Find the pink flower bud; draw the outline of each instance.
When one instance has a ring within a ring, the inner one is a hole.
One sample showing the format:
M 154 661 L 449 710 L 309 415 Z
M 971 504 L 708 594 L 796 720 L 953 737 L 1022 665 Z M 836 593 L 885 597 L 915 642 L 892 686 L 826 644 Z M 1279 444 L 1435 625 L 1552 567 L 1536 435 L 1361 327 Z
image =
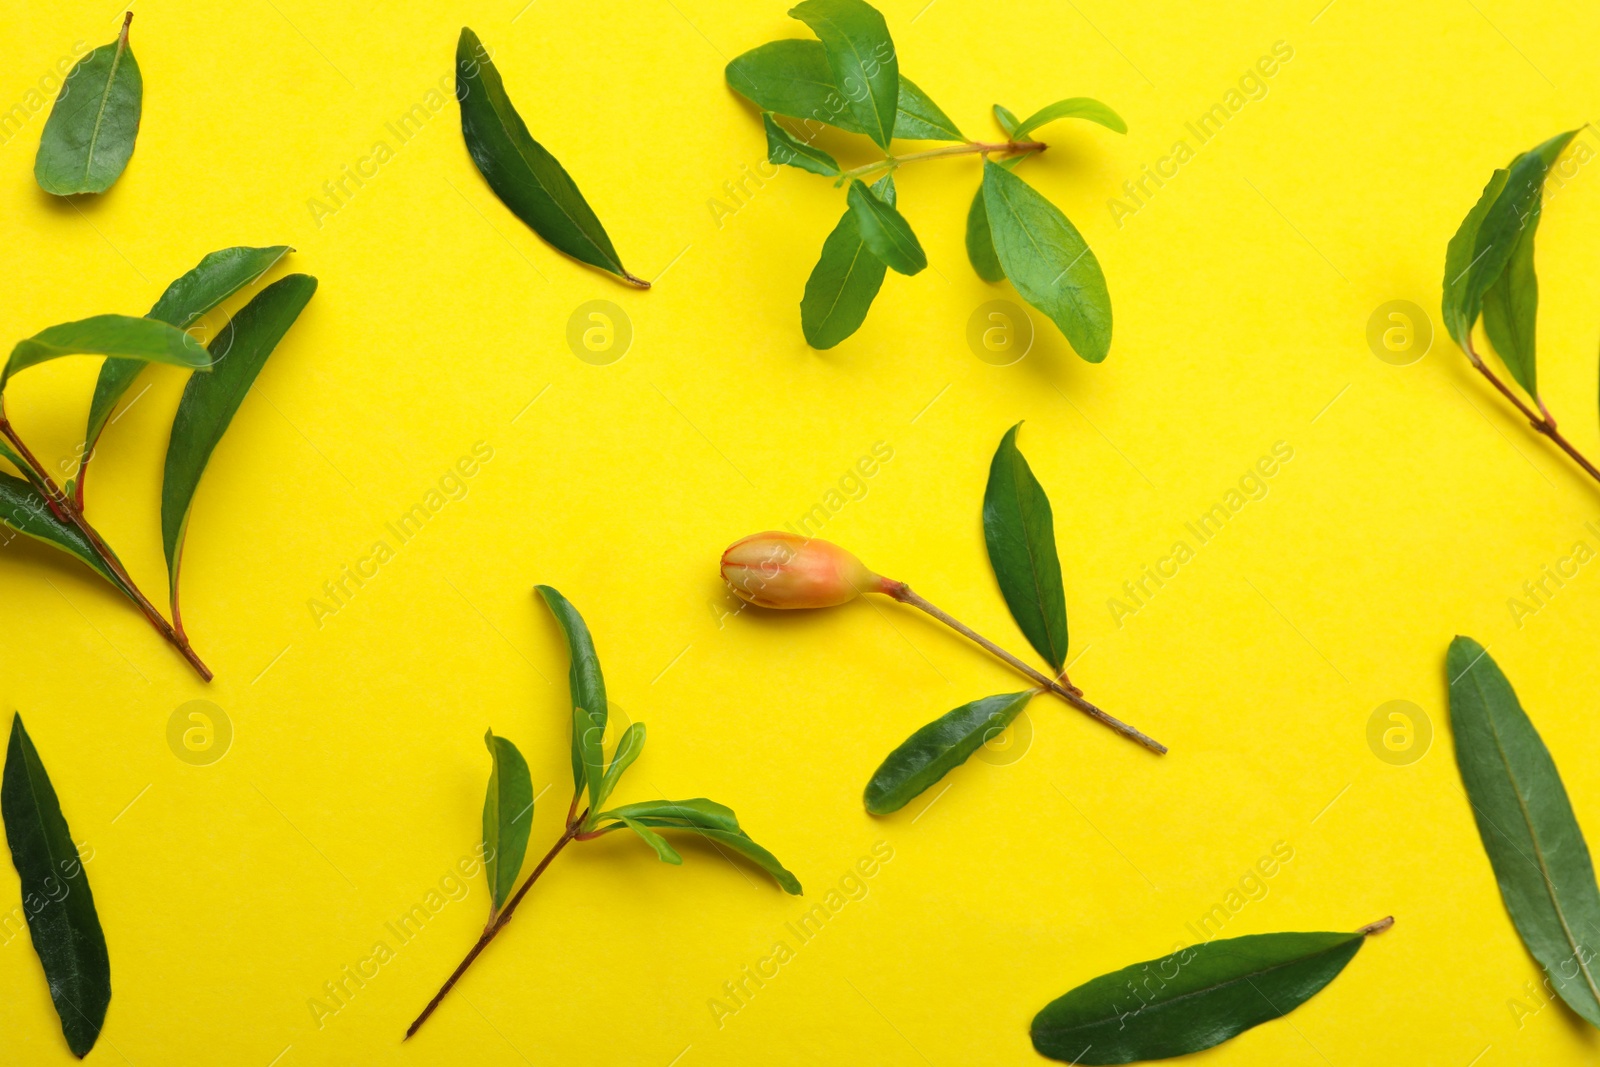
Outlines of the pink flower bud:
M 867 568 L 856 556 L 832 543 L 783 532 L 768 531 L 747 537 L 726 548 L 721 561 L 722 577 L 739 597 L 760 607 L 786 609 L 827 607 L 846 603 L 862 593 L 881 590 L 884 580 Z

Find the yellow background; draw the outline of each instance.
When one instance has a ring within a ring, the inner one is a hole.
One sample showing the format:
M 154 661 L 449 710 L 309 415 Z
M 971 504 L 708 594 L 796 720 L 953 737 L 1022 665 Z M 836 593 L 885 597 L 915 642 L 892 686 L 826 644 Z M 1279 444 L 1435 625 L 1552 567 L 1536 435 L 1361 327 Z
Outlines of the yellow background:
M 1599 835 L 1600 565 L 1593 563 L 1519 627 L 1506 603 L 1600 520 L 1595 486 L 1515 420 L 1443 337 L 1413 366 L 1381 363 L 1365 342 L 1368 316 L 1390 299 L 1436 311 L 1444 247 L 1494 165 L 1595 113 L 1600 26 L 1571 6 L 1490 0 L 1193 5 L 884 0 L 902 66 L 970 136 L 997 138 L 991 103 L 1025 114 L 1060 96 L 1095 95 L 1128 118 L 1128 136 L 1064 121 L 1041 131 L 1052 149 L 1019 172 L 1074 218 L 1105 268 L 1117 317 L 1109 361 L 1084 365 L 1042 315 L 1027 358 L 1003 368 L 978 360 L 964 338 L 974 308 L 1016 294 L 973 276 L 962 243 L 976 160 L 931 161 L 900 172 L 900 203 L 929 253 L 930 270 L 888 278 L 863 330 L 824 354 L 802 344 L 796 303 L 844 198 L 823 179 L 789 169 L 733 201 L 725 190 L 765 158 L 759 116 L 723 84 L 727 58 L 803 28 L 777 3 L 516 1 L 408 6 L 272 0 L 223 6 L 140 3 L 132 41 L 145 78 L 144 123 L 130 168 L 106 197 L 68 205 L 38 191 L 30 169 L 48 103 L 0 147 L 0 233 L 9 263 L 0 338 L 100 312 L 143 313 L 166 284 L 214 247 L 285 242 L 322 287 L 254 387 L 207 472 L 188 528 L 184 619 L 218 679 L 204 686 L 130 607 L 74 562 L 20 539 L 0 550 L 6 636 L 0 699 L 22 711 L 81 841 L 112 957 L 114 994 L 96 1061 L 142 1064 L 1034 1064 L 1027 1023 L 1045 1002 L 1094 975 L 1168 951 L 1280 841 L 1294 854 L 1223 933 L 1352 928 L 1396 915 L 1330 987 L 1297 1012 L 1199 1057 L 1205 1063 L 1579 1063 L 1600 1052 L 1594 1031 L 1525 991 L 1538 973 L 1506 917 L 1454 769 L 1441 662 L 1455 632 L 1489 645 L 1554 753 L 1582 823 Z M 882 757 L 915 728 L 965 700 L 1018 687 L 1009 671 L 918 614 L 882 600 L 804 616 L 737 612 L 715 571 L 720 549 L 740 535 L 798 520 L 878 441 L 894 455 L 822 532 L 1016 651 L 1026 651 L 986 567 L 978 510 L 992 448 L 1021 419 L 1020 444 L 1054 502 L 1079 682 L 1093 699 L 1172 746 L 1161 760 L 1043 698 L 1030 710 L 1031 748 L 972 762 L 894 818 L 867 817 L 859 791 Z M 708 796 L 725 802 L 807 885 L 803 901 L 689 843 L 680 869 L 620 835 L 568 850 L 416 1041 L 398 1038 L 483 926 L 482 874 L 320 1026 L 311 1005 L 477 843 L 490 725 L 522 748 L 540 790 L 530 857 L 558 834 L 568 795 L 566 652 L 532 585 L 559 587 L 588 618 L 616 705 L 652 733 L 619 798 Z M 559 257 L 500 206 L 469 163 L 450 101 L 403 148 L 385 127 L 447 78 L 461 25 L 481 34 L 530 128 L 569 168 L 648 294 Z M 1541 383 L 1564 428 L 1594 455 L 1600 170 L 1581 168 L 1548 204 L 1539 238 Z M 107 434 L 89 481 L 90 512 L 148 591 L 163 589 L 157 506 L 162 454 L 182 375 L 157 367 L 152 388 Z M 113 39 L 120 8 L 29 3 L 0 39 L 0 106 L 22 103 L 60 56 Z M 1106 605 L 1279 440 L 1295 457 L 1148 605 L 1117 627 Z M 1169 182 L 1118 227 L 1106 203 L 1281 40 L 1294 58 Z M 494 457 L 346 606 L 318 623 L 309 604 L 478 442 Z M 32 370 L 13 385 L 12 416 L 41 455 L 72 455 L 96 368 L 80 358 Z M 18 936 L 0 948 L 0 1016 L 9 1062 L 69 1063 L 34 955 Z M 635 340 L 620 362 L 589 366 L 566 346 L 568 316 L 594 298 L 625 308 Z M 175 707 L 211 699 L 233 722 L 232 750 L 210 767 L 181 763 L 165 739 Z M 1421 705 L 1435 734 L 1420 762 L 1391 767 L 1367 747 L 1368 716 L 1396 698 Z M 808 944 L 785 932 L 882 841 L 894 855 Z M 710 1003 L 782 939 L 795 955 L 720 1026 Z M 308 203 L 382 140 L 395 154 L 319 226 Z M 824 139 L 851 164 L 870 159 L 864 138 Z M 18 903 L 10 874 L 0 878 L 0 912 Z

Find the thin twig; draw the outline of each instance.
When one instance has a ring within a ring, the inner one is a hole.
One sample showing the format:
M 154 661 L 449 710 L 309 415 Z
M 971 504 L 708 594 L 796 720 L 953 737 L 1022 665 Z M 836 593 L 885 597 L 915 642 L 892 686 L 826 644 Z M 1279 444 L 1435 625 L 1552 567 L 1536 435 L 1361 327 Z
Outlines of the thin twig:
M 1509 400 L 1528 421 L 1533 429 L 1548 438 L 1559 447 L 1591 477 L 1600 483 L 1600 470 L 1575 448 L 1571 443 L 1558 429 L 1554 419 L 1545 408 L 1541 400 L 1534 398 L 1540 409 L 1537 413 L 1488 367 L 1469 343 L 1465 351 L 1472 365 L 1501 393 Z

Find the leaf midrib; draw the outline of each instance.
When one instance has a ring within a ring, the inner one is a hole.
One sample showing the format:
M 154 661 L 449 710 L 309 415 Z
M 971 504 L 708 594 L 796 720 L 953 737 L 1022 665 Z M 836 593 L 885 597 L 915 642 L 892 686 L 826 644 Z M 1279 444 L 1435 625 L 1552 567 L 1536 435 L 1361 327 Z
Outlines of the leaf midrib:
M 121 60 L 127 46 L 125 36 L 119 36 L 111 67 L 92 128 L 91 136 L 86 157 L 83 179 L 85 183 L 89 182 L 95 152 L 102 127 L 110 93 L 115 83 Z
M 1040 580 L 1039 567 L 1028 532 L 1029 527 L 1023 504 L 1022 465 L 1014 460 L 1011 465 L 1014 497 L 1019 515 L 1022 519 L 1024 550 L 1028 558 L 1030 573 L 1035 588 L 1035 603 L 1046 638 L 1054 652 L 1055 647 L 1049 619 L 1045 610 L 1044 590 Z M 1062 648 L 1058 658 L 1064 662 L 1066 649 Z M 1014 437 L 1011 448 L 1016 451 Z M 1017 459 L 1022 459 L 1018 450 Z M 1052 661 L 1052 666 L 1058 665 Z

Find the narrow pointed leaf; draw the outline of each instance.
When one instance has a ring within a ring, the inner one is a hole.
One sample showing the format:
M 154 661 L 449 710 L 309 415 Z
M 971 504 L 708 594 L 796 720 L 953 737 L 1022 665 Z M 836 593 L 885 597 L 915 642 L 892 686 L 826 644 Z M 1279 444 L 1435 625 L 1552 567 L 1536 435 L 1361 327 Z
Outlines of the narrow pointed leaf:
M 116 588 L 133 599 L 132 593 L 121 579 L 101 561 L 85 535 L 75 526 L 56 517 L 42 493 L 26 480 L 0 471 L 0 521 L 19 532 L 66 552 L 75 557 L 107 580 Z M 6 450 L 8 459 L 21 466 L 21 459 L 16 459 Z
M 869 250 L 889 267 L 902 274 L 915 275 L 927 266 L 926 256 L 909 224 L 893 205 L 879 198 L 859 178 L 851 181 L 846 200 L 854 214 L 858 232 Z
M 734 831 L 661 819 L 639 818 L 634 820 L 643 825 L 666 830 L 675 830 L 695 833 L 719 846 L 729 848 L 744 856 L 772 876 L 785 891 L 792 895 L 801 895 L 802 889 L 798 879 L 770 852 L 755 842 L 744 831 Z
M 1037 690 L 986 697 L 961 706 L 919 729 L 889 755 L 873 775 L 864 792 L 865 807 L 871 814 L 884 815 L 897 811 L 964 762 L 986 742 L 1004 730 L 1026 706 Z
M 1060 100 L 1046 106 L 1020 122 L 1008 134 L 1014 140 L 1023 140 L 1036 129 L 1050 122 L 1063 118 L 1078 118 L 1097 123 L 1115 132 L 1124 134 L 1128 131 L 1125 121 L 1107 105 L 1093 98 L 1079 97 Z
M 1547 973 L 1547 979 L 1571 1008 L 1592 1025 L 1600 1026 L 1600 896 L 1591 856 L 1558 771 L 1542 739 L 1521 706 L 1509 681 L 1479 643 L 1460 635 L 1453 640 L 1447 656 L 1451 724 L 1462 781 L 1507 910 L 1526 947 Z
M 763 112 L 763 120 L 767 138 L 769 161 L 775 164 L 791 166 L 825 176 L 836 176 L 841 172 L 838 164 L 829 154 L 798 139 L 777 124 L 770 112 Z
M 457 90 L 464 139 L 472 160 L 498 198 L 543 239 L 568 256 L 614 274 L 639 287 L 648 288 L 648 282 L 626 271 L 603 226 L 565 169 L 548 150 L 535 141 L 507 95 L 500 74 L 473 30 L 462 28 L 456 56 Z
M 197 266 L 173 282 L 146 316 L 184 330 L 231 295 L 263 275 L 293 249 L 286 246 L 256 248 L 239 246 L 208 253 Z M 145 365 L 144 361 L 114 357 L 106 358 L 101 368 L 91 403 L 79 478 L 115 408 Z
M 680 801 L 664 800 L 641 802 L 622 806 L 602 814 L 609 817 L 658 820 L 651 825 L 664 825 L 675 822 L 684 825 L 738 832 L 740 828 L 735 812 L 725 806 L 704 798 L 694 798 Z
M 495 736 L 492 731 L 486 732 L 485 741 L 492 758 L 492 768 L 484 804 L 482 822 L 486 874 L 492 897 L 492 914 L 498 913 L 514 888 L 525 856 L 532 821 L 534 798 L 529 771 L 524 758 L 509 740 Z
M 91 1050 L 99 1036 L 111 995 L 108 951 L 87 877 L 56 794 L 19 714 L 14 716 L 0 793 L 0 809 L 12 858 L 21 882 L 21 896 L 33 946 L 39 959 L 70 1050 L 80 1059 Z
M 1097 977 L 1051 1002 L 1035 1016 L 1030 1030 L 1035 1049 L 1045 1057 L 1081 1065 L 1121 1064 L 1169 1058 L 1212 1047 L 1248 1029 L 1288 1014 L 1330 983 L 1362 947 L 1366 933 L 1309 932 L 1260 934 L 1205 942 L 1161 958 L 1140 963 Z
M 642 723 L 631 723 L 624 732 L 618 743 L 610 764 L 606 769 L 594 810 L 598 810 L 598 806 L 605 803 L 626 771 L 642 752 L 646 738 L 646 726 Z
M 620 821 L 639 836 L 654 849 L 658 857 L 664 862 L 675 865 L 681 865 L 683 861 L 681 856 L 666 840 L 645 824 L 631 818 L 619 816 Z
M 1534 237 L 1542 211 L 1540 203 L 1536 202 L 1529 211 L 1523 228 L 1517 236 L 1512 255 L 1504 270 L 1482 297 L 1482 314 L 1485 331 L 1495 351 L 1501 358 L 1514 380 L 1532 397 L 1538 397 L 1536 365 L 1536 317 L 1538 301 L 1538 286 L 1534 268 Z
M 1052 319 L 1082 359 L 1092 363 L 1102 362 L 1110 349 L 1112 317 L 1109 295 L 1099 263 L 1082 238 L 1063 213 L 1020 178 L 991 161 L 985 161 L 983 178 L 986 211 L 998 260 L 1020 295 Z
M 728 64 L 724 73 L 729 86 L 766 111 L 859 134 L 867 133 L 853 115 L 848 102 L 835 83 L 825 47 L 817 40 L 788 39 L 770 42 L 742 54 Z M 904 76 L 900 76 L 893 136 L 901 139 L 966 140 L 957 127 L 923 91 Z
M 191 369 L 200 369 L 209 366 L 211 359 L 205 347 L 184 332 L 168 324 L 149 319 L 113 314 L 106 314 L 52 326 L 15 345 L 0 379 L 0 391 L 15 373 L 43 362 L 64 356 L 84 354 L 124 357 L 142 362 L 159 362 Z
M 569 688 L 572 707 L 585 709 L 591 719 L 598 723 L 602 736 L 608 717 L 608 707 L 603 676 L 589 630 L 575 607 L 553 587 L 539 584 L 536 589 L 555 617 L 567 640 L 569 651 Z M 575 725 L 572 738 L 572 764 L 576 794 L 584 789 L 586 776 L 579 728 Z
M 88 52 L 69 72 L 43 130 L 35 163 L 35 178 L 45 192 L 60 196 L 107 191 L 123 172 L 134 150 L 142 109 L 142 78 L 128 39 L 132 13 L 128 12 L 117 40 Z
M 589 810 L 596 811 L 600 807 L 605 768 L 603 749 L 604 726 L 582 706 L 574 706 L 573 711 L 573 732 L 576 755 L 581 762 L 589 799 Z
M 262 290 L 218 333 L 208 348 L 214 363 L 210 373 L 191 376 L 182 395 L 172 427 L 164 468 L 161 509 L 163 546 L 169 572 L 169 585 L 173 609 L 177 613 L 179 576 L 183 543 L 193 500 L 210 457 L 266 361 L 311 298 L 318 284 L 315 278 L 302 274 L 290 274 Z
M 857 226 L 855 210 L 850 208 L 825 240 L 819 260 L 808 279 L 801 304 L 801 318 L 804 335 L 811 348 L 831 349 L 859 329 L 884 280 L 887 265 L 868 249 Z M 871 187 L 882 201 L 892 206 L 896 200 L 892 176 L 885 176 Z
M 1498 168 L 1448 244 L 1443 289 L 1442 318 L 1446 329 L 1461 348 L 1468 349 L 1471 331 L 1480 313 L 1482 290 L 1473 291 L 1471 275 L 1477 253 L 1476 244 L 1479 230 L 1485 217 L 1504 189 L 1510 172 Z
M 899 84 L 898 59 L 883 15 L 864 0 L 804 0 L 788 13 L 807 24 L 821 41 L 835 85 L 843 92 L 849 111 L 866 134 L 881 147 L 888 148 L 897 120 Z
M 1013 112 L 1001 105 L 994 104 L 992 110 L 998 123 L 1009 139 L 1015 139 L 1015 131 L 1018 125 L 1018 120 Z
M 985 539 L 991 565 L 1003 596 L 1015 621 L 1038 653 L 1058 672 L 1065 666 L 1068 643 L 1068 631 L 1063 582 L 1053 528 L 1053 512 L 1048 498 L 1016 444 L 1020 422 L 1005 433 L 993 457 L 982 510 Z

